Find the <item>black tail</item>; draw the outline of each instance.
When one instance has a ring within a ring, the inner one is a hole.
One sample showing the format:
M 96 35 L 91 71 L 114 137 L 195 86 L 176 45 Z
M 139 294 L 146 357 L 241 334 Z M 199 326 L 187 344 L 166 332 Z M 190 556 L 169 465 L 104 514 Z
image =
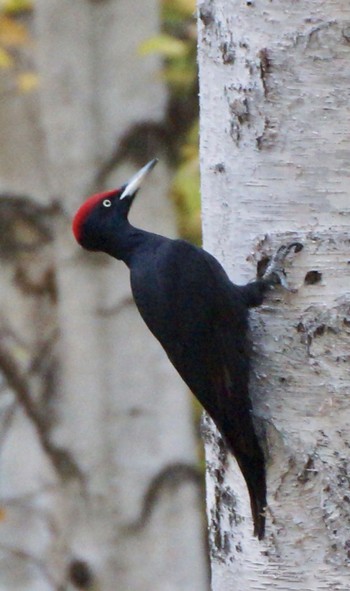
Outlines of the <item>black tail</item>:
M 265 460 L 264 455 L 256 436 L 251 418 L 250 416 L 242 420 L 240 426 L 232 429 L 228 433 L 227 424 L 225 430 L 221 428 L 221 432 L 229 449 L 233 454 L 238 464 L 246 483 L 248 489 L 254 526 L 254 535 L 260 540 L 264 538 L 265 532 L 265 512 L 267 503 L 266 498 L 266 483 Z
M 237 454 L 235 456 L 246 482 L 250 498 L 250 502 L 254 526 L 254 535 L 260 540 L 264 538 L 265 532 L 265 526 L 266 495 L 266 487 L 265 466 L 264 459 L 261 451 L 261 458 L 256 457 L 252 458 L 244 456 L 238 457 Z

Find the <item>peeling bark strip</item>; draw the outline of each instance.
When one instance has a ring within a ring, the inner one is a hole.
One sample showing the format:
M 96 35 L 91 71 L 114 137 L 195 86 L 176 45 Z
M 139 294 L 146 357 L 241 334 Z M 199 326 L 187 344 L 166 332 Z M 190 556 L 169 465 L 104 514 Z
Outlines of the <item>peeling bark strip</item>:
M 207 443 L 208 514 L 210 523 L 213 591 L 221 591 L 238 587 L 247 591 L 268 590 L 343 591 L 349 589 L 350 541 L 349 463 L 350 421 L 349 327 L 350 305 L 349 225 L 350 221 L 349 177 L 350 129 L 348 86 L 350 4 L 345 0 L 334 0 L 321 4 L 316 0 L 253 2 L 216 0 L 212 2 L 199 1 L 199 51 L 201 111 L 201 153 L 204 245 L 222 260 L 233 279 L 242 284 L 254 276 L 257 264 L 261 269 L 277 246 L 293 239 L 303 243 L 304 249 L 289 271 L 291 284 L 298 287 L 297 295 L 274 290 L 268 303 L 254 313 L 251 322 L 256 364 L 250 380 L 253 406 L 269 459 L 268 482 L 267 540 L 260 544 L 251 539 L 247 495 L 232 461 L 227 468 L 213 443 Z M 236 55 L 229 65 L 223 57 L 228 48 Z M 230 508 L 221 499 L 231 498 Z M 202 17 L 210 11 L 211 19 Z

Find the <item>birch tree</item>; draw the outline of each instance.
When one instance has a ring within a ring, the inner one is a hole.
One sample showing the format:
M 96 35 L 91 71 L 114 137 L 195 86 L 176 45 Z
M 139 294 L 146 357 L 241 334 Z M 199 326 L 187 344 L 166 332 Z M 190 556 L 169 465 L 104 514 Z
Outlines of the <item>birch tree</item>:
M 1 396 L 0 421 L 1 469 L 0 590 L 41 591 L 69 589 L 203 591 L 207 584 L 206 563 L 202 545 L 202 521 L 189 395 L 157 344 L 147 332 L 131 302 L 128 278 L 122 266 L 100 257 L 85 257 L 75 244 L 70 229 L 72 213 L 88 194 L 124 183 L 135 168 L 166 149 L 159 139 L 167 98 L 159 76 L 159 62 L 155 57 L 139 58 L 137 45 L 158 31 L 158 2 L 38 0 L 33 18 L 40 92 L 29 97 L 3 93 L 0 113 L 3 137 L 0 210 L 1 300 L 0 346 Z M 134 210 L 143 226 L 174 234 L 173 213 L 165 197 L 170 172 L 163 161 Z M 17 117 L 12 126 L 8 125 L 11 116 Z
M 290 284 L 298 293 L 276 290 L 252 317 L 252 339 L 254 343 L 254 370 L 251 379 L 251 391 L 257 428 L 266 453 L 268 488 L 267 533 L 264 542 L 253 538 L 247 491 L 234 461 L 223 453 L 218 437 L 208 436 L 207 451 L 208 510 L 213 591 L 267 589 L 344 590 L 349 588 L 350 467 L 349 462 L 350 422 L 349 328 L 350 324 L 349 207 L 349 104 L 350 6 L 346 0 L 327 2 L 316 0 L 284 1 L 198 0 L 201 125 L 201 166 L 204 245 L 222 261 L 233 280 L 242 284 L 253 278 L 259 265 L 264 264 L 278 246 L 297 238 L 305 247 L 287 271 Z

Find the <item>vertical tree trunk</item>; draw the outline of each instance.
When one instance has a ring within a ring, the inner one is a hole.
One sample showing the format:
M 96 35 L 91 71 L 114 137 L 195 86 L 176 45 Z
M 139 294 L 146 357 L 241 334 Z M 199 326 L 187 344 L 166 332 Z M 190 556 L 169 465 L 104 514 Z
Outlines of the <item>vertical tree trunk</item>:
M 40 87 L 39 103 L 33 104 L 32 117 L 24 120 L 29 135 L 40 138 L 39 156 L 30 158 L 19 145 L 18 152 L 39 168 L 37 185 L 21 170 L 21 182 L 14 178 L 16 191 L 40 188 L 40 199 L 59 202 L 57 207 L 46 207 L 24 198 L 22 217 L 10 221 L 21 240 L 21 262 L 4 260 L 0 239 L 3 315 L 0 319 L 0 369 L 7 384 L 8 410 L 0 415 L 2 464 L 1 491 L 4 508 L 0 542 L 3 562 L 0 572 L 0 590 L 41 591 L 68 588 L 142 591 L 159 589 L 201 591 L 207 587 L 206 562 L 203 549 L 201 509 L 189 396 L 187 390 L 140 319 L 131 300 L 127 269 L 103 256 L 87 256 L 73 241 L 70 228 L 72 213 L 88 193 L 120 185 L 140 165 L 156 155 L 153 149 L 165 150 L 155 139 L 157 126 L 161 125 L 167 95 L 159 79 L 157 59 L 137 56 L 138 43 L 158 32 L 158 4 L 151 0 L 141 3 L 134 1 L 40 0 L 36 1 L 35 26 Z M 166 199 L 169 172 L 164 164 L 158 166 L 136 205 L 133 214 L 144 225 L 165 233 L 175 233 L 172 210 Z M 6 228 L 8 201 L 0 200 L 2 229 Z M 47 388 L 38 379 L 41 370 L 52 377 Z M 4 170 L 9 188 L 13 177 Z M 43 294 L 40 280 L 47 278 Z
M 257 425 L 266 452 L 268 485 L 267 535 L 262 543 L 253 538 L 247 491 L 232 459 L 225 467 L 224 480 L 217 482 L 223 468 L 213 445 L 207 445 L 208 475 L 208 501 L 213 591 L 265 589 L 342 590 L 348 589 L 350 502 L 350 472 L 348 447 L 350 439 L 349 364 L 349 324 L 350 303 L 348 162 L 349 158 L 349 102 L 348 67 L 350 56 L 350 5 L 344 0 L 323 3 L 303 0 L 298 2 L 200 0 L 198 4 L 201 113 L 201 158 L 204 244 L 221 259 L 233 280 L 241 284 L 254 277 L 257 262 L 271 255 L 277 246 L 297 238 L 305 247 L 288 271 L 288 277 L 297 294 L 276 291 L 252 318 L 252 337 L 255 344 L 255 367 L 250 384 Z
M 126 269 L 105 257 L 87 257 L 72 242 L 69 224 L 63 223 L 58 240 L 60 265 L 60 319 L 63 366 L 62 390 L 64 399 L 63 412 L 56 430 L 56 440 L 61 445 L 68 442 L 84 473 L 88 474 L 88 505 L 78 518 L 72 539 L 68 541 L 76 555 L 85 559 L 86 529 L 90 530 L 91 547 L 87 551 L 87 560 L 91 561 L 91 551 L 97 552 L 105 567 L 98 574 L 103 587 L 114 589 L 116 576 L 120 587 L 138 590 L 172 585 L 176 588 L 201 588 L 205 571 L 200 545 L 200 520 L 196 486 L 186 476 L 175 489 L 179 494 L 169 493 L 165 476 L 171 481 L 175 469 L 193 456 L 189 405 L 183 386 L 169 367 L 159 347 L 148 334 L 130 300 L 130 290 Z M 157 3 L 119 2 L 98 3 L 46 0 L 38 3 L 38 32 L 40 39 L 40 69 L 43 79 L 43 107 L 53 192 L 61 192 L 66 212 L 71 213 L 84 195 L 93 189 L 116 186 L 127 179 L 132 169 L 124 165 L 115 175 L 112 157 L 124 136 L 132 137 L 134 125 L 160 121 L 165 108 L 166 92 L 157 78 L 158 64 L 155 59 L 141 60 L 136 51 L 142 38 L 138 26 L 129 27 L 130 17 L 141 22 L 144 38 L 158 31 Z M 164 219 L 164 231 L 168 230 L 169 207 L 164 200 L 168 176 L 163 164 L 141 197 L 139 206 L 146 218 L 149 202 L 156 201 L 158 224 Z M 142 164 L 155 155 L 149 152 L 147 138 L 139 138 Z M 185 552 L 175 551 L 179 534 L 185 540 Z M 159 510 L 146 504 L 150 498 L 159 503 Z M 193 560 L 201 566 L 195 574 L 192 570 Z M 51 65 L 56 55 L 61 56 L 54 69 Z M 159 473 L 165 477 L 157 489 Z M 174 512 L 180 520 L 173 524 Z M 187 529 L 186 519 L 194 525 Z

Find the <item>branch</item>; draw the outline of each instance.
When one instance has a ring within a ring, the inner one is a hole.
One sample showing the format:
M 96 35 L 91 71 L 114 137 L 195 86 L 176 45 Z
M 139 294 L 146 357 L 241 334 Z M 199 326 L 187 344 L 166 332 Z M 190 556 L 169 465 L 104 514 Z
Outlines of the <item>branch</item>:
M 42 448 L 50 459 L 55 470 L 61 479 L 66 480 L 76 478 L 82 481 L 82 474 L 75 461 L 67 450 L 58 447 L 50 440 L 48 427 L 36 404 L 34 403 L 29 384 L 27 380 L 21 371 L 14 357 L 5 345 L 0 341 L 0 368 L 9 386 L 13 392 L 18 402 L 21 406 L 30 420 L 36 431 Z
M 145 160 L 153 158 L 162 146 L 169 146 L 170 137 L 165 124 L 161 122 L 151 121 L 143 121 L 135 124 L 128 129 L 109 155 L 102 163 L 96 175 L 89 192 L 93 193 L 101 189 L 105 184 L 109 176 L 118 165 L 123 161 L 130 158 L 139 166 L 144 164 Z
M 23 560 L 30 563 L 37 568 L 37 569 L 47 581 L 50 585 L 54 591 L 64 591 L 63 585 L 56 583 L 53 577 L 48 570 L 43 560 L 40 559 L 32 555 L 28 552 L 23 550 L 0 543 L 0 550 L 7 553 L 12 555 L 15 559 Z
M 130 524 L 125 528 L 128 532 L 135 533 L 144 528 L 149 521 L 155 506 L 160 497 L 163 490 L 168 487 L 173 491 L 175 487 L 179 487 L 182 483 L 187 481 L 192 482 L 199 488 L 203 488 L 203 479 L 202 475 L 197 467 L 193 465 L 181 462 L 176 462 L 166 466 L 155 475 L 151 481 L 144 495 L 141 512 L 136 521 Z
M 128 295 L 122 299 L 115 305 L 108 308 L 106 307 L 98 307 L 96 311 L 97 315 L 103 317 L 109 317 L 115 315 L 117 315 L 125 309 L 130 306 L 134 306 L 134 300 L 132 296 Z

